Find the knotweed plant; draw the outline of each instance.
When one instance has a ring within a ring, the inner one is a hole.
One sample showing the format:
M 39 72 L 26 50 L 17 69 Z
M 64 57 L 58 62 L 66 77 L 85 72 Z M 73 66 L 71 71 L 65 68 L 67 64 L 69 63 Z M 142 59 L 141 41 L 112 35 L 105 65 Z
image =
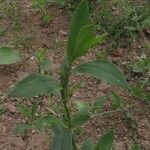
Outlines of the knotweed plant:
M 67 53 L 63 63 L 62 62 L 60 77 L 60 81 L 56 80 L 53 76 L 41 73 L 34 73 L 26 77 L 17 83 L 10 91 L 9 95 L 15 97 L 32 98 L 34 102 L 32 108 L 28 107 L 22 104 L 19 107 L 20 112 L 29 120 L 25 123 L 22 123 L 16 126 L 16 131 L 21 132 L 33 128 L 40 129 L 38 130 L 47 128 L 52 130 L 54 136 L 51 150 L 80 150 L 78 149 L 87 150 L 109 150 L 112 148 L 114 140 L 114 134 L 113 130 L 110 130 L 99 139 L 97 143 L 89 139 L 88 138 L 82 146 L 78 145 L 76 141 L 77 137 L 76 130 L 80 128 L 90 119 L 92 110 L 99 110 L 102 106 L 104 99 L 102 98 L 97 101 L 94 105 L 90 106 L 78 102 L 77 105 L 78 111 L 74 114 L 70 107 L 71 98 L 70 94 L 70 76 L 74 74 L 84 74 L 98 79 L 103 80 L 111 84 L 125 88 L 128 88 L 128 85 L 124 77 L 114 64 L 108 61 L 90 61 L 85 63 L 81 63 L 75 67 L 73 67 L 75 61 L 83 56 L 87 54 L 88 50 L 97 44 L 102 43 L 105 39 L 106 35 L 95 35 L 94 28 L 89 21 L 89 15 L 88 4 L 87 0 L 83 0 L 78 6 L 73 14 L 70 29 L 68 40 Z M 38 103 L 35 101 L 46 95 L 53 95 L 55 94 L 60 94 L 61 96 L 60 100 L 62 108 L 60 114 L 56 114 L 50 107 L 51 113 L 38 115 Z M 137 148 L 136 144 L 134 147 Z

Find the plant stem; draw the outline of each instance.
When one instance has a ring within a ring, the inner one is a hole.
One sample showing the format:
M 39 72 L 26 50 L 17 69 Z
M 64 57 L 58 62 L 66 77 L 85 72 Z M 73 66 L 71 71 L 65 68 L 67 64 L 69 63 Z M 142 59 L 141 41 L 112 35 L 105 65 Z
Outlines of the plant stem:
M 101 116 L 112 114 L 124 111 L 129 109 L 145 101 L 140 101 L 138 102 L 137 102 L 124 108 L 115 110 L 114 111 L 110 111 L 98 114 L 96 114 L 90 117 L 92 118 L 96 117 Z
M 67 100 L 65 99 L 64 98 L 63 103 L 64 107 L 67 118 L 68 126 L 71 132 L 72 127 L 72 123 L 70 113 L 70 111 L 68 107 Z
M 62 65 L 61 80 L 62 90 L 61 92 L 62 102 L 64 106 L 64 109 L 66 114 L 68 126 L 71 131 L 72 125 L 71 120 L 70 111 L 68 107 L 68 85 L 70 73 L 70 69 L 71 67 L 66 63 L 68 62 L 64 62 L 63 67 Z
M 68 127 L 70 131 L 71 133 L 72 131 L 72 119 L 70 114 L 70 110 L 68 104 L 69 99 L 68 96 L 68 84 L 70 75 L 71 67 L 71 63 L 70 66 L 68 62 L 67 62 L 67 58 L 62 66 L 61 75 L 61 83 L 62 87 L 61 94 L 62 102 L 64 106 L 64 109 L 66 114 Z M 75 150 L 77 150 L 77 146 L 76 145 L 75 140 L 76 139 L 72 138 L 72 142 L 73 148 Z

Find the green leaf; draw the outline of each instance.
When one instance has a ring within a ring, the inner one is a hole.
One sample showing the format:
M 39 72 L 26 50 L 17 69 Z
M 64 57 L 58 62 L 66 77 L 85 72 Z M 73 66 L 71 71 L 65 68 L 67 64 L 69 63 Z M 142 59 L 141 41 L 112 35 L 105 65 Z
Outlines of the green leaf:
M 37 51 L 35 54 L 36 59 L 40 62 L 44 60 L 46 53 L 46 51 L 44 50 L 40 50 L 42 51 Z
M 53 94 L 57 92 L 61 89 L 59 84 L 57 80 L 56 80 L 52 77 L 51 76 L 38 73 L 34 73 L 26 77 L 22 80 L 17 83 L 11 90 L 9 94 L 10 96 L 17 97 L 25 97 L 29 98 L 43 94 L 44 94 L 48 93 Z
M 92 140 L 91 139 L 87 139 L 83 145 L 82 150 L 95 150 L 95 146 Z
M 46 118 L 40 117 L 37 118 L 32 121 L 32 123 L 35 129 L 40 130 L 42 130 L 52 126 L 52 124 L 48 124 L 45 119 Z
M 83 102 L 79 101 L 76 101 L 76 104 L 78 111 L 81 111 L 85 109 L 86 107 L 86 106 Z
M 140 150 L 140 146 L 138 144 L 134 144 L 134 146 L 133 144 L 131 150 Z
M 64 126 L 61 120 L 59 120 L 61 119 L 53 116 L 47 115 L 43 117 L 42 117 L 45 122 L 49 125 L 55 125 L 60 124 L 58 125 Z
M 98 98 L 94 105 L 94 107 L 96 110 L 96 111 L 100 112 L 104 106 L 104 105 L 106 101 L 106 97 L 104 96 L 102 96 Z
M 80 111 L 73 116 L 73 121 L 72 121 L 75 127 L 79 127 L 83 125 L 85 123 L 90 119 L 90 115 L 89 115 L 88 111 L 84 110 L 86 111 L 82 110 L 84 111 Z
M 111 98 L 113 107 L 117 108 L 121 108 L 123 106 L 122 101 L 120 97 L 120 96 L 115 93 L 111 93 Z
M 135 64 L 135 66 L 133 66 L 133 70 L 131 70 L 135 73 L 144 73 L 145 71 L 145 70 L 144 66 L 140 66 L 139 64 Z
M 75 70 L 75 72 L 79 72 L 80 73 L 89 75 L 94 77 L 105 81 L 111 84 L 112 84 L 124 87 L 124 88 L 128 88 L 128 85 L 123 75 L 122 74 L 114 64 L 107 61 L 91 61 L 93 62 L 89 62 L 79 65 Z
M 76 38 L 75 44 L 73 50 L 71 54 L 72 55 L 72 59 L 75 60 L 76 58 L 81 56 L 85 54 L 86 53 L 91 42 L 94 37 L 94 32 L 93 25 L 87 25 L 83 27 L 82 27 Z
M 1 47 L 0 50 L 0 65 L 5 65 L 12 64 L 18 62 L 21 58 L 19 53 L 9 48 L 5 47 Z
M 110 131 L 103 135 L 99 141 L 97 145 L 95 150 L 111 150 L 114 140 L 114 134 L 113 130 L 110 130 Z
M 19 110 L 21 114 L 28 118 L 29 119 L 31 119 L 32 115 L 32 110 L 31 112 L 30 108 L 23 104 L 20 104 L 18 107 Z
M 93 25 L 87 25 L 83 27 L 82 28 L 77 36 L 75 43 L 74 50 L 73 48 L 72 55 L 72 61 L 81 56 L 82 56 L 87 53 L 88 49 L 92 47 L 93 46 L 98 43 L 103 42 L 106 36 L 106 35 L 99 36 L 95 36 L 95 34 L 94 30 Z
M 44 60 L 40 62 L 39 63 L 42 71 L 47 71 L 50 65 L 51 65 L 51 61 L 47 60 Z
M 75 42 L 78 34 L 83 26 L 87 25 L 89 22 L 88 4 L 87 0 L 83 0 L 78 6 L 74 13 L 71 21 L 71 25 L 69 35 L 68 44 L 67 55 L 69 60 L 72 61 L 72 56 L 73 50 L 75 46 Z
M 61 126 L 57 125 L 58 126 L 54 126 L 53 129 L 54 134 L 54 138 L 52 146 L 52 150 L 70 150 L 74 149 L 72 147 L 72 133 L 67 129 Z
M 28 130 L 33 128 L 33 126 L 29 124 L 21 123 L 23 124 L 17 124 L 14 130 L 15 133 L 18 134 L 23 134 Z
M 32 121 L 36 116 L 37 111 L 38 113 L 38 104 L 36 103 L 35 102 L 32 106 L 31 113 L 32 117 Z
M 150 27 L 150 17 L 147 17 L 146 19 L 142 21 L 142 27 L 145 28 L 143 27 L 148 28 Z
M 76 104 L 78 111 L 89 111 L 93 109 L 93 108 L 90 104 L 86 103 L 84 103 L 78 100 L 77 102 L 76 100 Z
M 33 126 L 39 130 L 43 129 L 44 128 L 49 128 L 56 125 L 60 125 L 64 126 L 62 122 L 59 118 L 53 116 L 48 115 L 41 117 L 36 118 L 38 119 L 33 120 L 32 124 L 35 125 Z
M 131 89 L 131 94 L 134 96 L 139 98 L 145 100 L 145 102 L 150 102 L 150 95 L 148 91 L 146 92 L 144 87 L 140 85 L 135 85 L 137 86 L 131 86 L 130 91 Z

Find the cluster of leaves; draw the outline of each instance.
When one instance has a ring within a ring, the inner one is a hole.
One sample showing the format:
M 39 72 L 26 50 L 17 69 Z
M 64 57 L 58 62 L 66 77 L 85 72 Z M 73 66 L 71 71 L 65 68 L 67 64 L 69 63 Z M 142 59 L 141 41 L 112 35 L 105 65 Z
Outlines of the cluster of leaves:
M 138 80 L 138 82 L 133 84 L 131 90 L 132 95 L 140 99 L 140 100 L 144 100 L 145 102 L 149 103 L 150 99 L 150 95 L 149 90 L 148 88 L 150 84 L 149 83 L 149 74 L 148 77 L 144 78 L 143 77 L 141 78 L 137 77 L 136 80 Z
M 16 1 L 2 1 L 1 4 L 1 9 L 0 7 L 2 15 L 0 18 L 2 17 L 2 19 L 6 18 L 7 19 L 9 18 L 11 21 L 10 25 L 8 25 L 12 27 L 12 29 L 17 30 L 17 31 L 21 29 L 21 18 L 22 12 L 20 7 L 19 0 L 14 0 Z M 5 28 L 2 32 L 2 34 L 0 31 L 0 35 L 2 35 L 7 31 L 9 27 Z
M 110 40 L 109 44 L 107 44 L 107 50 L 102 51 L 102 50 L 98 52 L 97 57 L 99 59 L 106 58 L 108 55 L 110 50 L 111 51 L 115 48 L 121 47 L 125 47 L 134 39 L 140 34 L 143 38 L 143 40 L 145 44 L 145 50 L 146 48 L 149 52 L 149 43 L 146 39 L 146 32 L 148 28 L 149 30 L 150 24 L 150 12 L 149 5 L 150 5 L 149 1 L 145 0 L 143 4 L 137 4 L 134 2 L 130 0 L 125 1 L 121 0 L 113 1 L 103 0 L 101 0 L 97 2 L 101 5 L 97 5 L 95 10 L 93 10 L 92 18 L 93 17 L 94 18 L 94 22 L 95 22 L 99 31 L 109 33 L 110 37 L 108 40 Z M 150 62 L 148 57 L 149 53 L 145 51 L 142 56 L 138 58 L 132 67 L 132 75 L 137 77 L 138 86 L 132 88 L 131 90 L 134 95 L 140 98 L 147 100 L 149 99 L 149 95 L 145 87 L 148 87 L 149 75 L 149 62 Z M 133 80 L 133 76 L 132 77 L 132 81 Z
M 32 0 L 32 5 L 39 10 L 43 19 L 44 23 L 48 24 L 51 20 L 51 16 L 49 16 L 47 9 L 48 4 L 48 0 Z
M 133 86 L 131 90 L 133 95 L 141 99 L 146 101 L 147 103 L 150 99 L 150 96 L 148 88 L 150 84 L 149 82 L 150 76 L 150 59 L 144 54 L 142 55 L 136 59 L 133 65 L 131 65 L 132 71 L 131 73 L 132 77 Z
M 109 0 L 101 0 L 97 2 L 99 3 L 97 10 L 96 8 L 94 12 L 93 11 L 94 18 L 94 22 L 96 23 L 98 30 L 100 30 L 102 32 L 106 32 L 110 34 L 114 40 L 115 43 L 112 43 L 112 47 L 116 43 L 120 42 L 120 38 L 126 38 L 126 40 L 130 38 L 132 39 L 136 37 L 144 29 L 148 29 L 150 26 L 150 18 L 149 13 L 150 15 L 149 5 L 149 1 L 145 1 L 145 3 L 141 6 L 134 5 L 133 2 L 129 0 L 125 1 L 121 0 L 113 1 L 110 2 Z
M 131 70 L 135 73 L 140 73 L 144 74 L 148 72 L 150 72 L 150 60 L 146 55 L 142 55 L 142 56 L 138 58 L 133 66 L 133 70 Z

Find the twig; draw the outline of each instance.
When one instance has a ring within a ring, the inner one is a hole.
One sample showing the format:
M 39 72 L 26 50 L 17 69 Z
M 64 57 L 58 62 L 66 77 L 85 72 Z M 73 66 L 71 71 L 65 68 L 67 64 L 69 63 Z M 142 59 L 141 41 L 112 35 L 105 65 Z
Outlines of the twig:
M 60 117 L 55 111 L 47 107 L 44 108 L 47 110 L 52 114 L 58 117 Z
M 150 76 L 150 73 L 148 73 L 148 76 L 145 80 L 142 85 L 143 88 L 149 80 Z
M 145 41 L 145 42 L 147 45 L 148 47 L 150 45 L 145 36 L 142 30 L 140 30 L 142 36 Z
M 143 102 L 144 101 L 140 101 L 138 102 L 137 102 L 133 104 L 128 106 L 121 109 L 113 110 L 115 111 L 110 111 L 98 114 L 96 114 L 90 117 L 93 118 L 100 116 L 103 116 L 108 114 L 112 114 L 116 113 L 127 110 Z

